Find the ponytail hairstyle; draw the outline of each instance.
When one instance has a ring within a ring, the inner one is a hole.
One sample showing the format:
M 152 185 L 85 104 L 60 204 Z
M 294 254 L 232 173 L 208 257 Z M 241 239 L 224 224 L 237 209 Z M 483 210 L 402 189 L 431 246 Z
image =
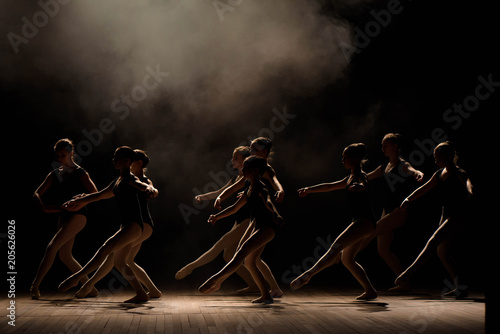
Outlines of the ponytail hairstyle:
M 269 161 L 272 157 L 274 152 L 272 152 L 272 141 L 270 138 L 264 137 L 257 137 L 251 141 L 250 147 L 254 146 L 253 147 L 257 150 L 260 151 L 267 150 L 267 158 Z

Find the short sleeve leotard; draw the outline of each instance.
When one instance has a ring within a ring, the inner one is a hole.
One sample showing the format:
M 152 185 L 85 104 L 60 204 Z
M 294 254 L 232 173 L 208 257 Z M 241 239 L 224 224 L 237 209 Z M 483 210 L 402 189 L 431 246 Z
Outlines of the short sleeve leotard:
M 119 215 L 123 226 L 127 226 L 133 223 L 136 223 L 140 225 L 141 229 L 143 228 L 143 219 L 139 196 L 140 191 L 131 185 L 130 182 L 138 178 L 132 174 L 128 174 L 127 176 L 121 178 L 117 178 L 113 186 L 113 190 L 117 203 Z
M 417 186 L 415 179 L 402 170 L 404 161 L 400 161 L 397 165 L 392 168 L 389 172 L 385 172 L 388 164 L 385 164 L 381 166 L 383 173 L 384 181 L 384 201 L 383 205 L 384 213 L 387 214 L 399 207 L 404 200 Z
M 67 201 L 72 199 L 76 195 L 84 193 L 88 191 L 82 182 L 81 177 L 87 173 L 82 167 L 78 166 L 74 169 L 64 168 L 59 168 L 55 169 L 49 174 L 52 179 L 52 183 L 50 188 L 47 192 L 45 196 L 47 204 L 56 207 L 60 207 Z M 86 207 L 74 212 L 64 211 L 60 214 L 67 215 L 71 215 L 78 214 L 87 215 L 87 209 Z
M 369 190 L 368 185 L 368 180 L 365 172 L 357 179 L 350 176 L 346 185 L 346 195 L 347 199 L 348 207 L 352 221 L 355 221 L 361 219 L 365 219 L 370 221 L 374 224 L 376 223 L 376 219 L 374 213 L 372 209 Z M 364 186 L 361 190 L 355 191 L 349 189 L 355 182 L 359 182 L 359 178 L 363 182 Z
M 267 226 L 276 229 L 276 224 L 274 221 L 273 213 L 267 207 L 265 202 L 269 193 L 263 182 L 256 182 L 255 187 L 248 187 L 245 192 L 246 199 L 247 201 L 246 205 L 248 206 L 250 213 L 250 217 L 252 220 L 255 219 L 256 229 L 258 229 Z

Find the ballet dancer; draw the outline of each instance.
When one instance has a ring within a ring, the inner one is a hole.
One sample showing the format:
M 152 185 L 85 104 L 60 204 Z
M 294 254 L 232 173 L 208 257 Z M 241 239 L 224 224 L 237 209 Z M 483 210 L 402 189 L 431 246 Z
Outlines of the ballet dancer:
M 263 137 L 258 137 L 251 141 L 250 146 L 250 154 L 262 158 L 266 160 L 267 164 L 260 176 L 261 180 L 265 183 L 268 189 L 273 188 L 275 191 L 274 198 L 277 203 L 281 203 L 284 198 L 284 191 L 282 186 L 278 179 L 274 170 L 269 164 L 269 158 L 273 155 L 272 148 L 272 142 L 269 138 Z M 257 262 L 259 269 L 263 274 L 270 287 L 272 297 L 275 298 L 281 297 L 283 293 L 269 267 L 264 261 L 258 259 Z M 214 203 L 214 207 L 219 210 L 221 209 L 221 202 L 238 191 L 242 191 L 245 187 L 246 182 L 243 177 L 229 187 L 223 190 L 216 199 Z M 241 215 L 244 208 L 238 212 Z
M 115 261 L 119 263 L 124 260 L 132 270 L 140 282 L 146 287 L 150 298 L 160 298 L 162 294 L 161 292 L 152 281 L 146 271 L 135 262 L 135 258 L 141 247 L 143 242 L 149 238 L 152 234 L 154 225 L 149 209 L 148 202 L 148 198 L 153 198 L 158 196 L 159 192 L 154 186 L 151 180 L 145 174 L 145 172 L 150 160 L 145 151 L 138 149 L 134 149 L 139 159 L 132 163 L 130 168 L 132 173 L 142 182 L 151 186 L 151 191 L 138 193 L 138 197 L 141 208 L 142 220 L 144 224 L 141 237 L 133 243 L 132 248 L 127 258 L 115 260 L 114 253 L 111 253 L 103 264 L 102 264 L 95 273 L 80 289 L 74 296 L 78 298 L 86 298 L 93 289 L 96 283 L 106 276 L 112 269 L 115 265 Z M 117 254 L 123 255 L 124 251 Z
M 72 255 L 72 250 L 76 235 L 85 227 L 87 219 L 87 212 L 85 208 L 77 211 L 71 212 L 62 207 L 63 203 L 74 196 L 83 192 L 93 193 L 98 190 L 87 172 L 74 162 L 74 146 L 71 140 L 65 138 L 57 141 L 54 147 L 54 151 L 56 159 L 61 166 L 50 172 L 42 183 L 36 190 L 33 196 L 37 204 L 44 213 L 58 213 L 58 221 L 57 232 L 47 246 L 46 250 L 30 289 L 31 299 L 40 299 L 40 293 L 39 288 L 42 281 L 52 266 L 56 256 L 59 252 L 59 257 L 72 273 L 76 272 L 82 268 Z M 94 296 L 98 293 L 94 288 L 90 293 Z M 83 276 L 80 281 L 83 283 L 89 278 Z
M 424 195 L 430 190 L 437 187 L 441 190 L 442 206 L 442 214 L 439 226 L 415 260 L 395 281 L 396 286 L 404 286 L 408 285 L 412 276 L 428 259 L 433 251 L 437 250 L 437 254 L 442 263 L 454 282 L 456 289 L 449 292 L 444 296 L 455 296 L 458 298 L 464 298 L 468 295 L 466 286 L 459 285 L 458 279 L 459 275 L 458 268 L 451 258 L 451 247 L 455 237 L 459 232 L 465 228 L 467 222 L 470 217 L 470 204 L 473 191 L 473 186 L 466 172 L 457 166 L 457 157 L 454 145 L 448 141 L 437 145 L 434 151 L 435 162 L 440 169 L 423 185 L 416 190 L 401 203 L 401 208 L 405 210 L 410 206 L 412 202 Z
M 248 208 L 245 205 L 235 216 L 236 220 L 231 230 L 225 234 L 206 252 L 194 261 L 186 265 L 176 273 L 175 278 L 179 280 L 191 274 L 193 270 L 212 261 L 223 251 L 223 258 L 227 263 L 233 257 L 239 242 L 250 223 Z M 233 152 L 231 162 L 234 169 L 238 170 L 238 175 L 230 179 L 227 184 L 217 190 L 204 194 L 197 195 L 195 198 L 198 204 L 205 200 L 210 200 L 214 199 L 219 195 L 227 188 L 244 177 L 242 171 L 244 161 L 250 154 L 250 147 L 246 146 L 238 146 Z M 259 292 L 258 288 L 251 275 L 243 265 L 235 272 L 249 285 L 245 288 L 238 290 L 239 293 L 246 293 Z
M 208 222 L 214 224 L 219 220 L 235 213 L 246 204 L 250 210 L 252 223 L 249 226 L 243 237 L 233 258 L 227 263 L 225 267 L 199 287 L 199 291 L 204 294 L 208 294 L 219 289 L 222 283 L 244 263 L 258 286 L 261 294 L 257 299 L 252 300 L 252 303 L 263 303 L 268 304 L 273 302 L 273 298 L 268 290 L 264 276 L 258 266 L 260 256 L 266 244 L 270 242 L 275 236 L 275 225 L 283 223 L 283 219 L 277 211 L 265 186 L 260 180 L 260 176 L 264 170 L 268 169 L 266 160 L 256 156 L 251 156 L 245 160 L 242 172 L 245 178 L 250 184 L 245 191 L 234 204 L 220 212 L 209 217 Z
M 389 133 L 384 136 L 381 144 L 384 155 L 389 158 L 389 162 L 378 167 L 367 175 L 369 181 L 378 178 L 383 177 L 384 181 L 384 198 L 383 209 L 381 217 L 376 224 L 376 228 L 374 232 L 370 237 L 366 239 L 361 249 L 365 248 L 376 236 L 377 240 L 378 253 L 397 277 L 402 273 L 403 269 L 399 260 L 395 254 L 391 251 L 391 245 L 394 238 L 394 231 L 398 228 L 404 225 L 407 219 L 407 211 L 400 208 L 401 203 L 416 187 L 416 182 L 422 182 L 424 174 L 421 171 L 417 170 L 400 156 L 401 150 L 401 135 L 396 133 Z M 389 288 L 390 291 L 398 290 L 402 287 Z
M 346 169 L 350 170 L 350 175 L 341 180 L 330 183 L 324 183 L 309 187 L 302 188 L 298 190 L 299 197 L 303 197 L 311 193 L 326 192 L 343 189 L 345 189 L 349 208 L 352 219 L 351 223 L 335 240 L 327 252 L 309 269 L 292 281 L 290 285 L 292 289 L 297 289 L 308 283 L 312 277 L 324 269 L 334 264 L 338 263 L 340 259 L 345 266 L 362 286 L 364 289 L 364 293 L 356 298 L 359 300 L 368 300 L 377 298 L 377 292 L 372 285 L 361 265 L 355 261 L 355 257 L 362 246 L 364 241 L 375 229 L 375 224 L 376 220 L 370 204 L 368 189 L 368 179 L 367 174 L 363 172 L 362 167 L 366 153 L 366 146 L 362 143 L 355 143 L 346 147 L 343 152 L 342 163 Z
M 90 203 L 101 200 L 116 197 L 119 212 L 122 223 L 119 230 L 104 243 L 89 262 L 83 268 L 66 279 L 59 286 L 59 291 L 64 292 L 74 286 L 81 278 L 95 270 L 103 263 L 110 254 L 114 253 L 114 262 L 117 268 L 130 284 L 137 294 L 124 302 L 136 303 L 147 302 L 150 298 L 126 261 L 134 246 L 141 238 L 143 231 L 143 223 L 138 193 L 141 192 L 154 193 L 154 187 L 141 181 L 131 173 L 131 164 L 138 159 L 137 153 L 129 147 L 121 146 L 114 152 L 113 164 L 120 172 L 120 176 L 104 189 L 96 193 L 79 197 L 66 202 L 64 206 L 71 211 L 76 211 Z

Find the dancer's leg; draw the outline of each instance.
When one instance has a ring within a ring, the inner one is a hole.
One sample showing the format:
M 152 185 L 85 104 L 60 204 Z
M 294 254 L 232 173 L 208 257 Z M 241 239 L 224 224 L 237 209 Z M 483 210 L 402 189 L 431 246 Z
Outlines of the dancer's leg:
M 260 257 L 265 247 L 265 245 L 258 249 L 248 255 L 245 259 L 245 264 L 252 275 L 253 278 L 259 288 L 261 295 L 259 298 L 252 300 L 252 303 L 263 303 L 268 304 L 273 302 L 273 300 L 269 290 L 268 290 L 265 278 L 261 271 L 260 271 L 258 267 L 258 263 L 261 262 Z
M 115 252 L 115 267 L 119 270 L 122 275 L 130 284 L 135 291 L 137 295 L 132 298 L 125 301 L 126 302 L 136 303 L 148 301 L 150 298 L 144 289 L 135 275 L 134 272 L 127 263 L 127 259 L 130 255 L 132 248 L 132 243 L 130 243 Z
M 228 278 L 233 273 L 242 265 L 245 258 L 250 254 L 266 244 L 274 238 L 275 232 L 269 227 L 264 227 L 255 231 L 251 235 L 239 248 L 232 260 L 220 271 L 208 280 L 199 288 L 200 292 L 207 294 L 218 289 L 224 280 Z
M 346 248 L 362 240 L 373 232 L 373 226 L 371 221 L 360 219 L 351 223 L 337 238 L 326 253 L 308 270 L 292 281 L 290 285 L 292 289 L 297 289 L 308 283 L 312 277 L 326 268 L 336 263 L 337 263 L 339 254 Z
M 364 293 L 356 299 L 372 299 L 377 298 L 377 292 L 372 285 L 366 274 L 366 273 L 361 265 L 354 260 L 356 256 L 362 246 L 363 240 L 361 240 L 354 244 L 343 249 L 342 254 L 341 260 L 344 265 L 351 273 L 355 278 L 364 288 Z
M 180 280 L 192 273 L 193 270 L 199 267 L 209 263 L 215 259 L 225 248 L 238 243 L 249 224 L 249 220 L 245 220 L 245 221 L 241 223 L 234 226 L 230 231 L 225 234 L 207 251 L 197 259 L 187 265 L 181 269 L 176 273 L 175 278 Z
M 136 263 L 135 262 L 135 258 L 141 247 L 143 242 L 148 239 L 151 235 L 153 231 L 152 227 L 145 223 L 143 232 L 141 237 L 138 242 L 133 245 L 129 254 L 127 258 L 126 257 L 126 262 L 132 270 L 139 281 L 147 288 L 149 296 L 152 298 L 157 298 L 161 297 L 161 291 L 157 288 L 148 275 L 145 270 Z
M 142 232 L 141 228 L 137 223 L 132 223 L 124 227 L 123 227 L 105 242 L 99 249 L 91 260 L 79 271 L 70 276 L 59 285 L 59 291 L 63 292 L 76 285 L 80 279 L 99 267 L 109 254 L 133 242 L 139 238 Z
M 256 261 L 256 265 L 259 270 L 262 274 L 265 279 L 265 281 L 269 284 L 271 297 L 276 298 L 282 297 L 283 293 L 283 292 L 279 286 L 271 270 L 267 264 L 261 259 L 259 255 Z
M 434 233 L 428 241 L 423 249 L 412 264 L 395 280 L 395 284 L 399 286 L 404 286 L 408 285 L 411 278 L 414 274 L 428 259 L 436 250 L 438 246 L 452 235 L 457 231 L 459 226 L 459 222 L 451 219 L 446 219 Z
M 31 287 L 31 295 L 33 299 L 38 299 L 40 295 L 39 291 L 39 287 L 43 279 L 50 269 L 59 250 L 67 243 L 75 237 L 77 233 L 83 229 L 86 223 L 86 217 L 79 214 L 69 216 L 68 220 L 59 219 L 58 230 L 47 246 L 44 256 L 39 266 L 38 270 Z
M 95 284 L 103 278 L 113 269 L 114 265 L 114 253 L 110 253 L 107 257 L 103 263 L 99 267 L 95 272 L 93 276 L 86 282 L 82 286 L 74 296 L 78 298 L 82 298 L 89 297 L 89 295 L 95 288 Z

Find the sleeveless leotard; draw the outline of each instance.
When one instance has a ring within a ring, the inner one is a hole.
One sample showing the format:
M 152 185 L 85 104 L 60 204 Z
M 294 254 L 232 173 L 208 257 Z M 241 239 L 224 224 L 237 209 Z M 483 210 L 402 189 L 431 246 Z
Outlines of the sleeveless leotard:
M 353 222 L 354 221 L 360 219 L 366 219 L 372 221 L 374 225 L 376 223 L 376 219 L 372 209 L 369 191 L 368 186 L 368 182 L 367 177 L 365 173 L 359 176 L 363 179 L 364 188 L 358 191 L 353 191 L 349 189 L 354 182 L 358 181 L 357 179 L 349 177 L 348 183 L 346 185 L 346 194 L 349 212 Z
M 117 202 L 119 215 L 123 226 L 126 226 L 135 223 L 139 224 L 142 230 L 143 226 L 143 219 L 139 196 L 140 191 L 128 183 L 133 180 L 138 178 L 132 174 L 130 174 L 124 177 L 116 179 L 113 188 L 113 192 Z
M 451 217 L 463 219 L 467 219 L 470 212 L 470 206 L 471 200 L 464 181 L 467 180 L 467 173 L 461 169 L 456 170 L 448 174 L 448 177 L 444 180 L 441 178 L 444 168 L 438 170 L 438 189 L 440 192 L 440 197 L 442 198 L 443 212 L 443 217 L 447 218 Z
M 57 207 L 61 207 L 65 202 L 72 199 L 76 195 L 84 193 L 88 191 L 85 187 L 80 178 L 87 172 L 82 167 L 78 166 L 70 171 L 68 169 L 60 168 L 55 169 L 49 174 L 52 179 L 52 184 L 45 196 L 47 204 Z M 78 214 L 87 215 L 87 209 L 85 207 L 75 212 L 67 211 L 61 212 L 61 215 L 70 215 Z
M 146 192 L 139 191 L 138 194 L 139 203 L 141 208 L 142 219 L 143 223 L 145 223 L 151 226 L 151 227 L 155 227 L 149 210 L 148 202 L 148 198 Z M 145 177 L 143 178 L 139 178 L 141 182 L 148 184 L 149 184 L 149 178 Z
M 388 164 L 385 164 L 381 166 L 384 178 L 384 199 L 383 208 L 386 215 L 399 207 L 406 197 L 410 195 L 417 185 L 414 178 L 401 170 L 404 161 L 400 161 L 397 165 L 392 168 L 389 172 L 385 172 Z
M 273 213 L 266 207 L 265 201 L 269 193 L 264 183 L 260 182 L 256 182 L 255 188 L 249 187 L 246 189 L 245 194 L 247 201 L 246 205 L 248 206 L 250 213 L 250 217 L 252 220 L 255 219 L 255 228 L 258 229 L 267 226 L 276 229 L 276 224 L 274 221 Z

